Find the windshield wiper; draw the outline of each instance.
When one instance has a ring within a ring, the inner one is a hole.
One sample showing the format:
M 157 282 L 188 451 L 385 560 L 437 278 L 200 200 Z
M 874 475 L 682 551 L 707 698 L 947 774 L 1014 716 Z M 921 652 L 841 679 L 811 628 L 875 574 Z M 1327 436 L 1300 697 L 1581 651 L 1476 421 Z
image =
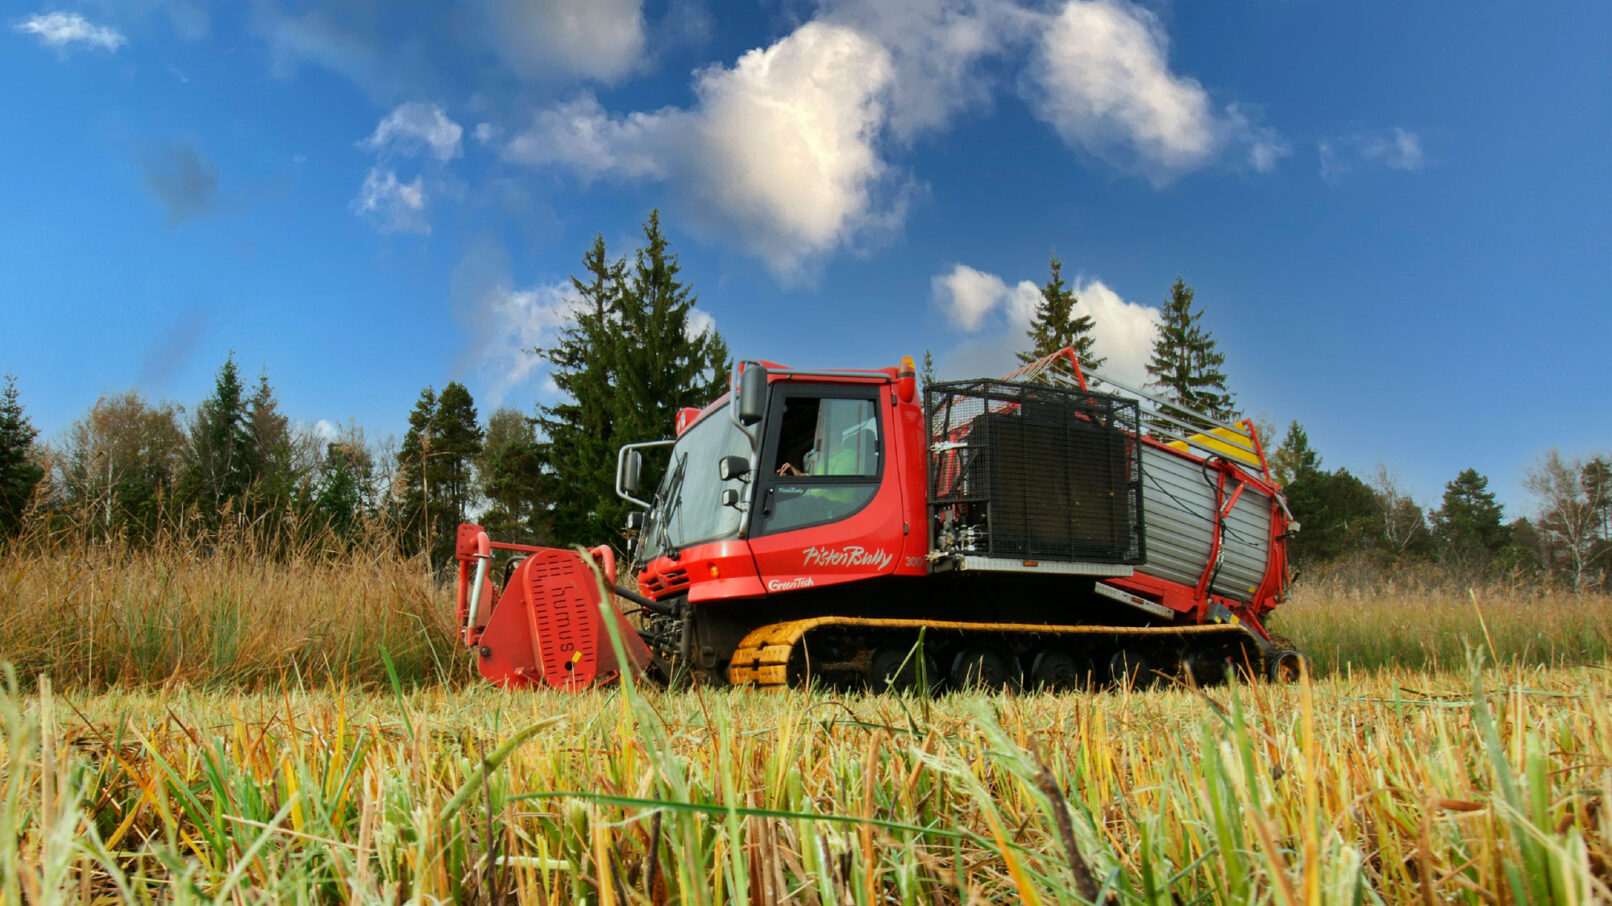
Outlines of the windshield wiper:
M 689 452 L 685 451 L 673 467 L 673 471 L 665 484 L 665 489 L 657 502 L 664 502 L 665 510 L 657 521 L 657 534 L 661 555 L 676 559 L 678 554 L 673 548 L 669 526 L 674 514 L 678 512 L 681 503 L 680 490 L 685 477 Z

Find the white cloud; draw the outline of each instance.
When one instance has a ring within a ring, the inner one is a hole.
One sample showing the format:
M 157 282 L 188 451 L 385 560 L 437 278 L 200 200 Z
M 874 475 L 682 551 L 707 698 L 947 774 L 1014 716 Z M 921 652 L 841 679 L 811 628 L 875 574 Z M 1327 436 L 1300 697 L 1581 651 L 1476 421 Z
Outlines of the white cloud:
M 1019 366 L 1015 355 L 1028 344 L 1026 334 L 1041 298 L 1038 285 L 1026 279 L 1010 287 L 1001 277 L 956 263 L 949 272 L 932 278 L 932 295 L 954 326 L 968 333 L 980 332 L 990 314 L 999 310 L 1004 314 L 995 330 L 964 340 L 943 356 L 942 373 L 959 377 L 1006 375 Z M 1079 300 L 1075 313 L 1092 316 L 1096 352 L 1106 358 L 1102 371 L 1116 379 L 1137 386 L 1145 379 L 1145 369 L 1160 318 L 1158 308 L 1125 300 L 1099 279 L 1075 280 L 1071 288 Z
M 473 134 L 478 143 L 486 145 L 496 141 L 502 136 L 502 127 L 489 122 L 478 122 L 474 128 Z
M 1399 127 L 1389 129 L 1362 131 L 1346 135 L 1321 139 L 1318 143 L 1321 176 L 1330 182 L 1361 166 L 1372 165 L 1403 171 L 1420 170 L 1425 164 L 1425 156 L 1419 134 Z
M 488 407 L 498 405 L 511 389 L 523 383 L 544 364 L 544 360 L 532 352 L 534 348 L 551 346 L 556 342 L 560 330 L 573 321 L 583 304 L 568 281 L 522 289 L 497 287 L 483 301 L 489 330 L 482 333 L 476 353 L 479 359 L 479 369 L 492 383 L 485 392 Z
M 1419 136 L 1415 133 L 1395 126 L 1390 133 L 1371 136 L 1365 143 L 1361 151 L 1362 156 L 1368 160 L 1380 161 L 1391 169 L 1406 170 L 1420 169 L 1424 163 L 1424 156 Z
M 1267 173 L 1289 150 L 1271 128 L 1258 125 L 1235 104 L 1218 113 L 1199 81 L 1172 72 L 1168 63 L 1168 40 L 1156 15 L 1146 9 L 1120 0 L 1072 0 L 1048 18 L 1040 32 L 1029 72 L 1029 100 L 1037 115 L 1051 125 L 1068 144 L 1161 186 L 1184 173 L 1204 166 L 1234 146 L 1248 146 L 1247 162 L 1255 169 Z
M 456 369 L 477 376 L 477 397 L 488 410 L 501 404 L 511 391 L 536 379 L 544 395 L 553 397 L 558 391 L 546 374 L 545 361 L 532 350 L 554 346 L 562 329 L 574 321 L 583 304 L 569 280 L 516 288 L 510 276 L 508 260 L 501 246 L 486 237 L 475 240 L 453 274 L 450 293 L 451 309 L 467 335 Z
M 113 27 L 95 25 L 78 13 L 58 12 L 32 15 L 13 26 L 18 32 L 33 34 L 45 45 L 57 48 L 64 48 L 70 44 L 79 43 L 113 52 L 128 41 L 124 35 Z
M 691 308 L 689 312 L 685 327 L 685 336 L 692 341 L 716 329 L 716 322 L 714 317 L 707 312 L 696 308 Z
M 339 425 L 327 419 L 319 419 L 311 425 L 304 423 L 298 423 L 307 434 L 319 442 L 321 449 L 326 445 L 338 441 L 342 435 L 342 431 Z
M 584 95 L 570 102 L 536 113 L 530 126 L 504 146 L 505 159 L 535 167 L 563 164 L 587 181 L 603 177 L 631 179 L 661 179 L 667 176 L 668 155 L 676 149 L 673 132 L 682 115 L 675 110 L 649 114 L 634 113 L 623 116 L 608 115 L 592 95 Z
M 579 76 L 609 82 L 628 74 L 642 62 L 646 44 L 645 21 L 640 0 L 548 0 L 539 3 L 528 0 L 483 0 L 482 7 L 489 37 L 504 62 L 521 78 L 538 79 L 566 76 Z
M 1038 16 L 1007 0 L 823 0 L 820 13 L 824 21 L 847 25 L 878 41 L 890 52 L 894 73 L 890 89 L 889 128 L 894 137 L 904 142 L 923 132 L 944 127 L 959 110 L 989 105 L 994 84 L 981 64 L 1030 36 Z
M 873 146 L 885 114 L 885 92 L 893 73 L 885 48 L 850 28 L 810 22 L 770 48 L 748 52 L 730 69 L 704 70 L 695 86 L 701 107 L 692 129 L 699 149 L 696 193 L 714 201 L 754 243 L 769 264 L 782 273 L 797 269 L 805 256 L 831 249 L 878 217 L 872 191 L 888 167 Z
M 1227 106 L 1225 125 L 1221 129 L 1222 135 L 1228 136 L 1230 141 L 1246 147 L 1246 164 L 1258 173 L 1272 173 L 1280 160 L 1292 154 L 1292 147 L 1275 129 L 1258 123 L 1245 106 L 1233 103 Z
M 440 161 L 448 161 L 460 155 L 460 144 L 464 129 L 449 118 L 439 105 L 423 101 L 413 101 L 401 104 L 379 122 L 371 135 L 359 145 L 378 153 L 391 151 L 411 156 L 425 151 Z
M 1283 141 L 1256 141 L 1249 147 L 1248 158 L 1249 163 L 1257 172 L 1268 173 L 1274 170 L 1278 161 L 1291 153 L 1291 147 Z
M 1171 73 L 1166 59 L 1167 41 L 1155 16 L 1143 8 L 1102 0 L 1083 2 L 1076 0 L 1050 19 L 1037 47 L 1030 77 L 1038 89 L 1031 100 L 1039 115 L 1053 126 L 1068 144 L 1159 178 L 1201 165 L 1215 151 L 1217 126 L 1207 93 L 1196 80 Z
M 1118 0 L 1072 0 L 1050 13 L 1012 0 L 820 0 L 816 18 L 769 46 L 744 53 L 731 66 L 713 65 L 694 74 L 694 105 L 628 113 L 606 110 L 591 93 L 537 110 L 501 149 L 505 159 L 539 168 L 562 169 L 583 180 L 663 181 L 690 202 L 695 227 L 738 240 L 786 282 L 802 276 L 834 249 L 862 247 L 899 227 L 918 182 L 890 161 L 890 153 L 924 133 L 942 129 L 961 111 L 991 102 L 996 59 L 1020 68 L 1033 109 L 1072 146 L 1160 184 L 1237 150 L 1242 165 L 1267 173 L 1292 151 L 1279 135 L 1235 103 L 1217 111 L 1201 84 L 1169 71 L 1165 37 L 1154 14 Z M 497 140 L 490 124 L 483 140 Z
M 431 228 L 426 217 L 426 200 L 423 179 L 418 176 L 410 182 L 401 182 L 394 171 L 377 166 L 370 169 L 357 197 L 352 203 L 353 211 L 368 220 L 383 232 L 400 232 L 428 234 Z
M 979 331 L 990 313 L 1000 308 L 1005 310 L 1009 321 L 1021 329 L 1030 323 L 1040 299 L 1039 288 L 1028 280 L 1010 288 L 1000 277 L 957 263 L 949 273 L 935 276 L 931 282 L 932 298 L 954 326 L 966 332 Z
M 1125 300 L 1100 280 L 1092 279 L 1085 282 L 1077 281 L 1072 288 L 1080 301 L 1077 311 L 1082 308 L 1094 321 L 1092 332 L 1097 353 L 1106 358 L 1101 370 L 1115 379 L 1138 387 L 1146 381 L 1146 364 L 1151 356 L 1152 347 L 1160 322 L 1160 310 L 1152 306 Z
M 370 168 L 352 208 L 383 232 L 402 232 L 428 234 L 431 230 L 427 214 L 427 190 L 425 176 L 421 174 L 406 182 L 400 179 L 391 165 L 399 157 L 428 157 L 426 166 L 436 177 L 432 195 L 440 195 L 444 186 L 443 165 L 461 154 L 463 128 L 447 116 L 440 106 L 425 100 L 402 103 L 380 120 L 371 135 L 357 144 L 376 153 L 377 163 Z
M 696 107 L 620 116 L 608 114 L 589 96 L 536 114 L 531 126 L 506 145 L 507 158 L 536 166 L 561 165 L 586 178 L 665 179 L 693 198 L 715 227 L 741 239 L 782 278 L 796 277 L 822 254 L 900 219 L 900 199 L 881 201 L 879 194 L 890 171 L 874 145 L 886 119 L 886 94 L 893 74 L 889 54 L 881 45 L 849 27 L 810 22 L 771 46 L 746 53 L 730 68 L 713 66 L 696 74 Z

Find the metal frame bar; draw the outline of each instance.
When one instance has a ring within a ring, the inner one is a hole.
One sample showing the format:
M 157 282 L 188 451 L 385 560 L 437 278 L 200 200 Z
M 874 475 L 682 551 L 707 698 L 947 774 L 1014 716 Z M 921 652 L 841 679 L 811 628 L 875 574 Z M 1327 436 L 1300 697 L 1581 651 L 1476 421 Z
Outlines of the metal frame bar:
M 1157 617 L 1168 619 L 1175 619 L 1180 614 L 1165 606 L 1098 581 L 1094 586 L 1094 591 L 1099 595 L 1127 605 Z
M 1074 561 L 1056 561 L 994 557 L 969 554 L 954 555 L 955 568 L 961 571 L 1011 572 L 1037 574 L 1056 574 L 1110 577 L 1126 577 L 1134 575 L 1135 570 L 1133 565 L 1104 562 Z
M 1253 456 L 1263 462 L 1260 446 L 1253 432 L 1240 423 L 1227 423 L 1199 411 L 1183 406 L 1127 384 L 1098 371 L 1078 372 L 1073 376 L 1065 374 L 1056 367 L 1062 361 L 1055 356 L 1049 358 L 1042 367 L 1028 366 L 1019 380 L 1032 380 L 1043 378 L 1048 383 L 1067 385 L 1073 377 L 1078 387 L 1082 376 L 1099 385 L 1117 389 L 1151 404 L 1152 408 L 1147 414 L 1150 427 L 1156 427 L 1159 421 L 1176 428 L 1178 432 L 1164 431 L 1152 436 L 1155 440 L 1162 439 L 1166 442 L 1182 442 L 1210 456 L 1223 457 L 1221 452 L 1204 443 L 1194 440 L 1195 435 L 1204 434 L 1215 428 L 1226 430 L 1245 442 L 1247 448 Z M 1205 429 L 1176 417 L 1165 410 L 1172 410 L 1201 420 L 1209 425 L 1211 429 Z

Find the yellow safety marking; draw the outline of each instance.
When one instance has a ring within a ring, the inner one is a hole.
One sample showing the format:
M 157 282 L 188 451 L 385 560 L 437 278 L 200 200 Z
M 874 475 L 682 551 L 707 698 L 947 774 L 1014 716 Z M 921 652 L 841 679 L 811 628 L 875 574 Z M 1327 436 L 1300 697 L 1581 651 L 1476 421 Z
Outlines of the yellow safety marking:
M 1226 428 L 1213 428 L 1209 432 L 1192 435 L 1191 441 L 1236 461 L 1255 467 L 1259 467 L 1259 459 L 1251 445 L 1251 441 L 1236 431 Z M 1184 441 L 1174 441 L 1166 445 L 1182 451 L 1188 451 L 1188 443 Z
M 1237 625 L 1209 624 L 1137 627 L 1061 625 L 840 617 L 815 617 L 764 626 L 751 631 L 741 642 L 730 660 L 729 679 L 731 684 L 784 685 L 787 681 L 787 667 L 795 646 L 808 631 L 824 626 L 872 628 L 877 629 L 922 629 L 1069 635 L 1177 635 L 1201 633 L 1248 632 L 1246 628 Z

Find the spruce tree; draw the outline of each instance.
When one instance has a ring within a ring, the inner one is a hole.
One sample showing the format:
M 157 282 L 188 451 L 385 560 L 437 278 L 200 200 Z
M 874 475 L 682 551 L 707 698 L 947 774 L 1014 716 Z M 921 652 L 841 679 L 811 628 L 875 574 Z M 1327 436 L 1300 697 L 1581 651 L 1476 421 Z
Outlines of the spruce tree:
M 926 388 L 936 382 L 932 352 L 926 347 L 924 354 L 920 374 L 921 384 Z
M 245 412 L 238 372 L 231 353 L 217 374 L 214 393 L 199 405 L 190 429 L 190 455 L 180 483 L 180 496 L 186 507 L 194 507 L 205 524 L 216 525 L 225 512 L 239 512 L 243 496 L 250 483 L 249 453 L 252 441 L 245 420 Z
M 538 351 L 551 362 L 553 379 L 569 399 L 543 409 L 538 420 L 548 440 L 542 452 L 555 478 L 552 520 L 555 540 L 561 543 L 593 543 L 620 536 L 628 506 L 614 494 L 617 449 L 625 444 L 669 437 L 679 408 L 704 405 L 725 390 L 729 361 L 726 345 L 714 329 L 692 335 L 689 319 L 696 297 L 679 276 L 680 266 L 661 229 L 658 211 L 652 211 L 643 228 L 645 245 L 636 251 L 630 274 L 623 261 L 610 262 L 602 238 L 597 238 L 584 259 L 588 280 L 572 278 L 583 303 L 576 322 L 563 331 L 556 347 Z M 655 484 L 656 463 L 649 462 L 643 477 L 646 487 Z
M 483 436 L 472 397 L 464 385 L 450 381 L 439 394 L 429 387 L 423 389 L 409 418 L 409 427 L 397 455 L 397 479 L 394 491 L 394 517 L 401 530 L 405 551 L 426 551 L 438 567 L 452 559 L 458 523 L 467 521 L 475 490 L 472 464 L 481 450 Z
M 0 391 L 0 540 L 14 537 L 21 529 L 24 515 L 43 474 L 43 470 L 34 460 L 34 440 L 37 435 L 21 404 L 15 376 L 6 375 L 4 391 Z
M 247 497 L 252 517 L 278 524 L 289 516 L 302 478 L 298 473 L 289 419 L 280 410 L 267 374 L 262 373 L 242 417 L 243 436 L 246 442 L 242 451 L 248 487 Z
M 638 249 L 622 300 L 621 338 L 617 359 L 617 385 L 623 408 L 618 429 L 628 435 L 623 444 L 669 437 L 679 408 L 705 405 L 726 389 L 729 361 L 726 344 L 714 330 L 691 336 L 688 319 L 697 297 L 679 278 L 680 266 L 661 230 L 658 211 L 652 211 L 644 226 L 645 247 Z
M 1062 279 L 1060 259 L 1055 254 L 1050 258 L 1048 282 L 1041 288 L 1041 298 L 1027 333 L 1032 345 L 1029 350 L 1018 354 L 1020 364 L 1028 364 L 1069 346 L 1073 347 L 1083 374 L 1098 369 L 1107 359 L 1095 354 L 1094 319 L 1088 314 L 1074 315 L 1079 299 Z
M 1216 342 L 1209 331 L 1201 325 L 1203 309 L 1193 310 L 1194 292 L 1178 275 L 1163 311 L 1163 322 L 1155 338 L 1151 357 L 1146 367 L 1150 384 L 1154 385 L 1171 404 L 1161 407 L 1161 414 L 1201 429 L 1212 427 L 1209 423 L 1176 407 L 1194 410 L 1221 422 L 1235 419 L 1234 398 L 1226 386 L 1226 376 L 1221 370 L 1225 355 L 1216 350 Z M 1161 418 L 1152 421 L 1155 430 L 1179 433 L 1180 428 Z
M 539 409 L 538 424 L 547 439 L 541 454 L 555 478 L 550 518 L 555 540 L 561 544 L 596 543 L 616 526 L 605 526 L 597 511 L 606 493 L 613 498 L 616 442 L 615 411 L 618 401 L 613 384 L 620 334 L 619 323 L 626 262 L 610 259 L 602 235 L 596 235 L 583 260 L 585 279 L 572 275 L 572 285 L 581 301 L 574 322 L 562 329 L 555 346 L 533 350 L 550 363 L 551 375 L 562 395 L 557 403 Z
M 465 385 L 450 381 L 439 395 L 432 422 L 433 453 L 427 468 L 436 468 L 443 508 L 445 534 L 450 548 L 458 523 L 466 521 L 475 491 L 473 479 L 473 462 L 481 451 L 484 433 L 479 424 L 473 399 Z M 440 542 L 443 532 L 438 532 Z
M 1278 448 L 1269 454 L 1268 461 L 1275 477 L 1280 484 L 1289 485 L 1301 476 L 1319 471 L 1320 455 L 1311 447 L 1306 430 L 1296 421 L 1292 421 Z
M 658 212 L 653 209 L 643 228 L 646 245 L 637 250 L 622 298 L 621 336 L 616 360 L 619 413 L 617 424 L 618 445 L 671 437 L 678 409 L 685 407 L 702 407 L 726 390 L 729 362 L 727 346 L 714 329 L 692 336 L 688 319 L 697 297 L 679 277 L 680 266 L 661 229 Z M 630 506 L 613 493 L 613 479 L 600 509 L 602 526 L 618 537 Z M 657 457 L 647 460 L 643 478 L 646 489 L 656 487 L 664 461 Z M 612 475 L 615 459 L 613 450 L 609 457 Z

